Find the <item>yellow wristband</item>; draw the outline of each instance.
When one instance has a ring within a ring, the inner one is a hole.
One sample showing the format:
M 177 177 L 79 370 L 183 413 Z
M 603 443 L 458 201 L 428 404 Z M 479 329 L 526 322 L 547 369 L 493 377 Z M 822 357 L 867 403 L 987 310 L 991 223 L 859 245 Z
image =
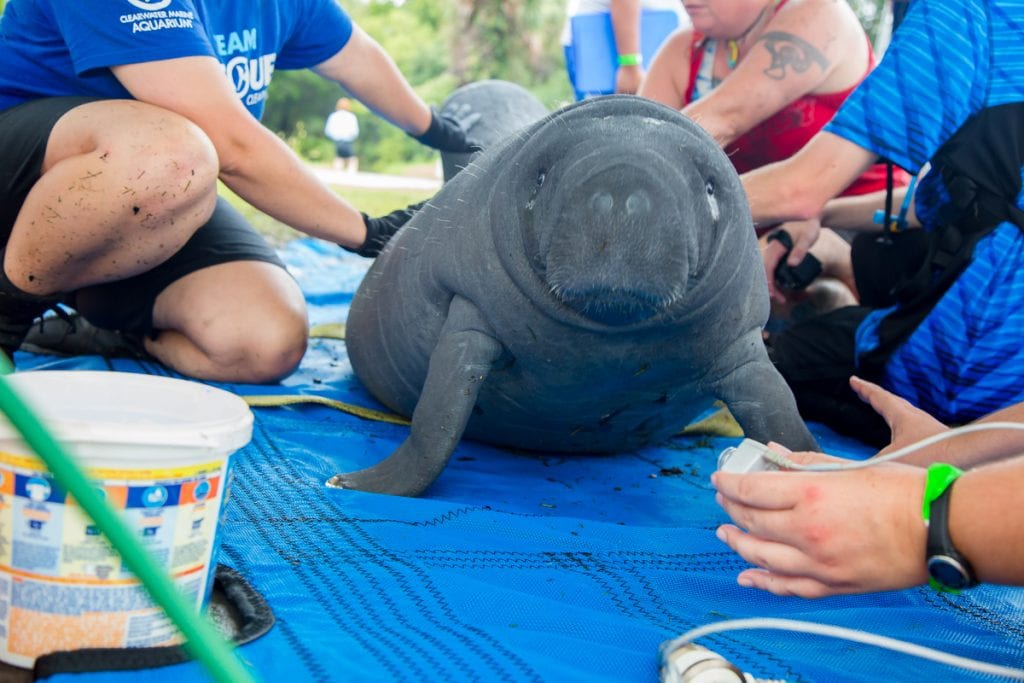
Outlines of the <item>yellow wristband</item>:
M 639 53 L 618 54 L 617 60 L 618 66 L 639 66 L 643 64 L 643 56 Z

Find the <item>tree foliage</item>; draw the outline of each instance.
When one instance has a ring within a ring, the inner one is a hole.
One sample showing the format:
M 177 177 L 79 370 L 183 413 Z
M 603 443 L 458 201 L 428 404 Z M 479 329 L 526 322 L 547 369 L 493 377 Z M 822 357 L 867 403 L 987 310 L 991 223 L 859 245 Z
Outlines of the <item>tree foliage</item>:
M 497 78 L 516 82 L 531 90 L 552 109 L 572 99 L 565 73 L 559 37 L 564 17 L 564 2 L 552 0 L 458 0 L 442 3 L 435 0 L 407 0 L 399 6 L 390 0 L 346 0 L 341 3 L 350 16 L 390 54 L 419 95 L 429 103 L 438 104 L 459 85 L 482 79 Z M 275 72 L 264 122 L 310 159 L 328 158 L 332 150 L 322 135 L 322 127 L 340 92 L 336 86 L 305 72 Z M 359 104 L 354 109 L 360 121 L 359 151 L 362 167 L 372 169 L 433 158 L 437 154 L 421 145 Z

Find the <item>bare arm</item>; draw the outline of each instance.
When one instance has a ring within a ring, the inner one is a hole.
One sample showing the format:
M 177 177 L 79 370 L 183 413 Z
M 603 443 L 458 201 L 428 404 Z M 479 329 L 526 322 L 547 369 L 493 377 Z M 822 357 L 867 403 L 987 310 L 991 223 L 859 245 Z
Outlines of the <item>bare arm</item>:
M 299 157 L 282 141 L 248 112 L 237 97 L 220 64 L 213 57 L 187 57 L 183 58 L 118 66 L 112 72 L 135 98 L 178 113 L 193 121 L 209 136 L 219 156 L 221 180 L 253 206 L 285 224 L 312 236 L 353 247 L 361 246 L 366 236 L 365 225 L 359 213 L 319 180 Z
M 403 130 L 415 136 L 423 133 L 429 128 L 431 121 L 431 112 L 428 106 L 413 90 L 392 59 L 377 42 L 355 25 L 353 33 L 346 46 L 335 55 L 313 68 L 316 73 L 345 87 L 351 94 L 377 114 Z
M 821 224 L 836 229 L 858 230 L 871 232 L 881 230 L 882 226 L 874 222 L 875 211 L 884 210 L 886 190 L 854 196 L 838 197 L 828 201 L 821 214 Z M 894 216 L 898 213 L 908 191 L 907 185 L 893 188 L 892 210 Z M 907 227 L 914 228 L 921 226 L 917 218 L 912 198 L 906 215 Z
M 669 37 L 656 54 L 638 91 L 639 95 L 677 109 L 682 109 L 689 79 L 693 30 L 688 27 L 676 31 Z
M 789 221 L 802 221 L 786 225 L 794 244 L 789 259 L 791 264 L 798 263 L 816 241 L 820 231 L 820 221 L 810 220 L 818 217 L 827 201 L 835 196 L 875 162 L 876 154 L 833 134 L 822 131 L 815 135 L 804 148 L 788 159 L 761 167 L 740 176 L 750 204 L 755 226 L 768 226 Z M 761 251 L 766 273 L 773 273 L 786 252 L 780 243 L 776 241 L 769 244 Z M 770 296 L 775 299 L 779 298 L 773 277 L 768 277 L 767 282 Z
M 640 35 L 640 17 L 641 11 L 640 0 L 611 0 L 610 7 L 611 18 L 617 54 L 620 55 L 641 53 Z M 639 65 L 619 66 L 616 76 L 616 87 L 615 92 L 621 94 L 633 94 L 637 92 L 644 77 L 644 67 Z
M 983 582 L 1024 586 L 1024 517 L 1014 511 L 1019 509 L 1020 492 L 1024 486 L 1024 456 L 1011 459 L 996 463 L 965 473 L 957 482 L 951 497 L 949 525 L 951 538 L 955 546 L 971 562 L 979 580 Z
M 875 162 L 877 157 L 874 153 L 829 132 L 823 131 L 815 135 L 806 146 L 789 159 L 758 168 L 741 176 L 750 204 L 755 225 L 766 225 L 792 220 L 803 220 L 818 217 L 827 201 L 837 195 Z
M 993 429 L 959 435 L 912 453 L 901 459 L 904 463 L 925 466 L 934 462 L 946 462 L 965 469 L 1024 453 L 1024 430 Z M 849 382 L 855 392 L 885 420 L 892 432 L 891 444 L 880 452 L 887 453 L 948 430 L 947 426 L 936 420 L 904 399 L 873 383 L 855 377 Z M 1017 403 L 976 420 L 973 424 L 1000 422 L 1014 422 L 1024 424 L 1024 403 Z
M 868 69 L 867 41 L 855 17 L 844 3 L 813 1 L 789 4 L 771 18 L 755 43 L 730 74 L 707 95 L 685 107 L 682 112 L 697 121 L 724 147 L 792 102 L 809 93 L 838 91 L 856 84 Z

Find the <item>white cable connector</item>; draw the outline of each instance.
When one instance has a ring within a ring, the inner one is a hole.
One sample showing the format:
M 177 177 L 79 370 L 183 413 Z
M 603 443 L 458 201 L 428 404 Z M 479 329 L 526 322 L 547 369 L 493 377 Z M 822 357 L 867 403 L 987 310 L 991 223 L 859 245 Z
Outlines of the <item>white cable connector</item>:
M 752 618 L 728 620 L 692 629 L 679 637 L 661 644 L 663 681 L 674 680 L 665 678 L 665 667 L 671 660 L 674 653 L 690 644 L 693 640 L 711 634 L 734 630 L 767 629 L 783 630 L 832 637 L 882 648 L 970 671 L 1024 681 L 1024 670 L 993 664 L 951 654 L 899 640 L 858 630 L 804 621 L 772 618 Z

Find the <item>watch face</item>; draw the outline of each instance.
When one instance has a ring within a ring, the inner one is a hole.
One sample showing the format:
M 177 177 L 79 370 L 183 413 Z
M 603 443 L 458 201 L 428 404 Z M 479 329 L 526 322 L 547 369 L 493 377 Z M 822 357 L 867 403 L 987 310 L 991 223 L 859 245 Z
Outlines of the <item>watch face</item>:
M 970 586 L 970 579 L 960 562 L 953 558 L 945 555 L 936 555 L 929 558 L 927 566 L 929 574 L 935 581 L 945 587 L 956 590 Z

